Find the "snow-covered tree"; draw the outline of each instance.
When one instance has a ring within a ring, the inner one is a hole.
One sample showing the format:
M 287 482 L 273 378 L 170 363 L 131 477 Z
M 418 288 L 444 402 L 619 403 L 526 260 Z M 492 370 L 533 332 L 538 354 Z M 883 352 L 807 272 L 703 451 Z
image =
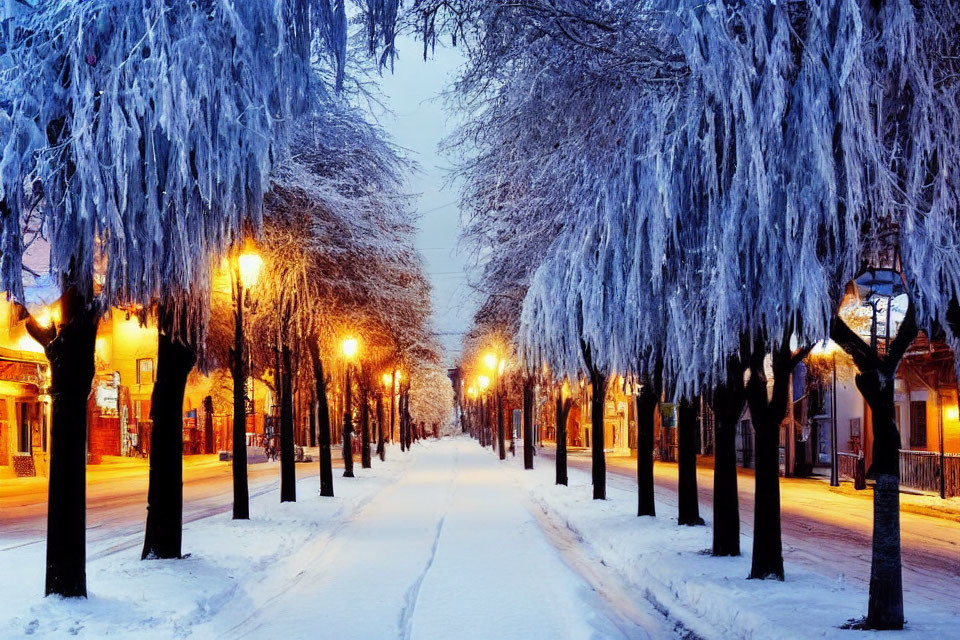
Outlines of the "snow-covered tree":
M 61 325 L 36 334 L 45 346 L 54 376 L 53 438 L 57 441 L 51 465 L 47 592 L 70 596 L 85 596 L 83 537 L 83 430 L 74 427 L 82 414 L 93 373 L 93 342 L 100 310 L 112 305 L 161 303 L 160 318 L 171 323 L 160 335 L 190 341 L 203 326 L 211 264 L 246 228 L 259 226 L 262 199 L 274 159 L 282 154 L 288 126 L 309 105 L 314 34 L 336 32 L 327 3 L 280 0 L 264 3 L 133 3 L 104 0 L 92 2 L 42 2 L 5 24 L 4 70 L 0 84 L 0 199 L 3 203 L 0 278 L 12 299 L 22 302 L 20 214 L 41 200 L 52 271 L 62 288 Z

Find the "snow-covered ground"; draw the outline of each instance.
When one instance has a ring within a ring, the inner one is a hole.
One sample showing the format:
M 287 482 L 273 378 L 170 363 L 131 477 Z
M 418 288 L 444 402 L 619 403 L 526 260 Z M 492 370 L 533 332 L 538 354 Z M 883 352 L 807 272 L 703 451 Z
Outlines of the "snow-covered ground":
M 630 598 L 617 577 L 602 570 L 582 575 L 573 569 L 588 564 L 555 532 L 546 534 L 528 507 L 529 497 L 510 470 L 471 441 L 462 439 L 417 445 L 409 456 L 391 450 L 387 463 L 357 472 L 355 480 L 336 478 L 337 499 L 320 499 L 314 476 L 298 482 L 299 502 L 280 505 L 275 489 L 252 500 L 250 522 L 235 522 L 223 513 L 186 524 L 183 549 L 192 555 L 179 561 L 139 561 L 138 547 L 125 546 L 88 562 L 89 599 L 72 601 L 43 597 L 43 544 L 5 545 L 0 557 L 0 637 L 12 637 L 259 638 L 634 638 L 675 636 L 673 624 L 642 599 Z
M 569 469 L 569 487 L 555 486 L 553 460 L 537 459 L 538 468 L 528 473 L 511 464 L 516 481 L 530 490 L 532 502 L 548 521 L 572 532 L 589 555 L 602 561 L 635 589 L 634 594 L 645 596 L 697 635 L 706 638 L 860 638 L 864 632 L 843 630 L 839 627 L 850 619 L 864 617 L 868 597 L 864 589 L 846 582 L 841 573 L 835 581 L 788 563 L 786 582 L 745 580 L 750 568 L 751 539 L 743 535 L 741 546 L 745 554 L 738 558 L 714 558 L 708 555 L 711 544 L 711 527 L 679 527 L 675 519 L 675 506 L 657 502 L 658 518 L 636 517 L 636 493 L 608 483 L 606 501 L 593 501 L 589 474 L 577 469 Z M 891 638 L 956 638 L 960 632 L 960 581 L 942 593 L 942 606 L 935 609 L 906 606 L 907 629 L 901 633 L 887 632 Z M 700 513 L 709 520 L 710 513 Z
M 2 638 L 79 636 L 89 638 L 403 638 L 760 638 L 860 638 L 862 632 L 840 630 L 846 620 L 863 616 L 867 598 L 863 586 L 788 564 L 786 582 L 748 580 L 750 540 L 744 535 L 741 558 L 713 558 L 702 552 L 710 546 L 710 527 L 677 527 L 669 504 L 659 504 L 659 518 L 636 518 L 635 493 L 617 483 L 608 484 L 608 501 L 592 501 L 589 474 L 571 468 L 569 487 L 553 486 L 553 461 L 538 456 L 535 471 L 523 471 L 520 455 L 503 462 L 471 440 L 461 438 L 418 444 L 410 455 L 392 449 L 385 464 L 375 460 L 373 470 L 357 469 L 356 479 L 335 478 L 337 498 L 319 498 L 315 474 L 298 481 L 298 503 L 279 504 L 277 488 L 265 485 L 251 501 L 252 520 L 233 522 L 227 512 L 198 517 L 184 526 L 184 550 L 192 555 L 179 561 L 139 561 L 139 537 L 124 519 L 101 521 L 88 565 L 89 600 L 42 598 L 44 549 L 36 534 L 0 532 L 0 634 Z M 942 607 L 907 606 L 908 629 L 896 638 L 955 638 L 960 618 L 955 590 L 944 589 Z

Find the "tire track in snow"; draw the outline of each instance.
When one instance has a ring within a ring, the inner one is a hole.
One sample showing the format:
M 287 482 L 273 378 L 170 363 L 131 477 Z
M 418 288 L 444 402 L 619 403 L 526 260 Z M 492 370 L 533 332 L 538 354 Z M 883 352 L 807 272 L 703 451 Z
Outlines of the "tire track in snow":
M 452 467 L 454 471 L 450 480 L 446 503 L 441 517 L 438 523 L 428 559 L 423 570 L 414 583 L 408 590 L 405 597 L 404 605 L 399 616 L 398 628 L 401 640 L 408 640 L 412 637 L 414 616 L 422 587 L 424 581 L 433 565 L 437 552 L 447 513 L 453 501 L 454 490 L 459 474 L 459 451 L 454 454 Z
M 404 605 L 400 613 L 398 627 L 402 640 L 407 640 L 412 637 L 413 623 L 413 618 L 423 582 L 433 565 L 446 517 L 444 514 L 438 524 L 428 560 L 422 572 L 406 593 Z

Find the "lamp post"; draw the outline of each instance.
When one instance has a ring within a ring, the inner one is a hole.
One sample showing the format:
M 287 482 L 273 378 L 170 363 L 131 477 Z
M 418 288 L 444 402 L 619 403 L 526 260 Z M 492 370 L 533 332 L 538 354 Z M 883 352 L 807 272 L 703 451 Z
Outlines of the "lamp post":
M 467 390 L 467 394 L 469 399 L 469 414 L 468 418 L 470 435 L 473 437 L 478 437 L 476 426 L 476 402 L 478 394 L 478 391 L 476 386 L 471 385 Z
M 481 402 L 484 408 L 483 415 L 483 420 L 484 446 L 486 446 L 488 434 L 490 437 L 490 445 L 495 446 L 492 436 L 492 429 L 490 428 L 489 403 L 489 397 L 487 391 L 490 385 L 490 381 L 489 377 L 485 375 L 480 375 L 477 380 L 477 385 L 481 394 Z
M 498 358 L 495 353 L 489 352 L 484 357 L 484 363 L 486 367 L 494 377 L 495 390 L 497 407 L 497 431 L 496 442 L 499 449 L 499 457 L 502 461 L 506 457 L 505 440 L 505 430 L 502 401 L 502 375 L 506 361 Z M 513 439 L 511 433 L 511 449 L 513 449 Z
M 385 427 L 382 410 L 378 412 L 378 438 L 377 453 L 381 460 L 385 460 Z M 391 413 L 391 424 L 393 416 L 393 377 L 392 373 L 384 373 L 382 377 L 384 391 L 381 395 L 381 409 L 382 407 L 382 396 L 389 391 L 391 399 L 390 409 Z
M 246 382 L 247 374 L 244 329 L 244 307 L 249 301 L 249 290 L 257 283 L 264 261 L 256 251 L 249 247 L 236 257 L 231 267 L 232 290 L 234 306 L 235 333 L 232 360 L 234 395 L 233 418 L 233 449 L 232 468 L 234 495 L 233 519 L 249 519 L 249 494 L 247 478 L 246 403 Z
M 354 477 L 352 451 L 352 434 L 353 430 L 352 409 L 352 382 L 351 378 L 352 366 L 352 360 L 358 349 L 358 341 L 353 338 L 346 338 L 342 344 L 342 350 L 345 357 L 346 365 L 345 406 L 343 421 L 343 456 L 345 467 L 343 477 Z

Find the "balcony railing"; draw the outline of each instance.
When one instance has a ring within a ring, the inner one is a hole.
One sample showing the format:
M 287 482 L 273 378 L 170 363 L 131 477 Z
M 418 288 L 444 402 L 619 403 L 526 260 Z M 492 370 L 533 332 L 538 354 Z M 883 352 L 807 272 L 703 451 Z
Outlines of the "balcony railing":
M 936 452 L 900 450 L 900 485 L 924 491 L 940 492 L 941 473 L 943 473 L 944 489 L 945 497 L 960 496 L 960 454 L 944 454 L 942 472 L 941 467 L 940 453 Z

